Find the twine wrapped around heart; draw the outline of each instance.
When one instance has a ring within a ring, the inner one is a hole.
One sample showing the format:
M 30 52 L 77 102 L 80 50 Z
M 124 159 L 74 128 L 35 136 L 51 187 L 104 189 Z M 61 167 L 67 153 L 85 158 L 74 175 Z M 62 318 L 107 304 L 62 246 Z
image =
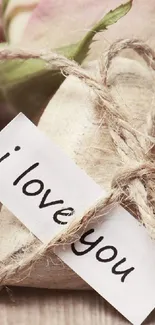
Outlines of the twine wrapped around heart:
M 52 248 L 56 245 L 70 242 L 76 240 L 78 230 L 87 226 L 90 221 L 104 215 L 118 203 L 124 206 L 134 214 L 147 229 L 151 237 L 155 238 L 155 220 L 154 216 L 155 204 L 155 167 L 154 160 L 155 138 L 155 117 L 154 106 L 150 111 L 148 107 L 148 114 L 144 128 L 142 132 L 133 127 L 129 118 L 130 112 L 126 115 L 115 101 L 107 83 L 107 74 L 112 61 L 122 50 L 131 49 L 137 52 L 146 62 L 150 69 L 155 70 L 155 52 L 147 45 L 138 40 L 121 40 L 114 43 L 108 51 L 104 59 L 104 68 L 102 63 L 100 63 L 100 78 L 95 78 L 73 61 L 69 60 L 62 56 L 54 53 L 48 53 L 45 51 L 30 52 L 26 50 L 12 49 L 5 48 L 0 50 L 0 60 L 9 59 L 21 59 L 40 58 L 47 62 L 47 69 L 59 71 L 65 76 L 72 75 L 78 78 L 93 90 L 95 96 L 96 112 L 103 112 L 101 123 L 107 125 L 107 131 L 110 136 L 114 147 L 121 161 L 121 167 L 112 180 L 110 194 L 105 198 L 95 203 L 84 215 L 77 218 L 66 229 L 60 233 L 47 245 L 43 245 L 35 237 L 30 246 L 22 248 L 24 254 L 22 255 L 17 253 L 0 265 L 0 274 L 1 284 L 6 283 L 7 279 L 13 277 L 17 271 L 21 271 L 30 267 L 43 255 L 49 253 Z

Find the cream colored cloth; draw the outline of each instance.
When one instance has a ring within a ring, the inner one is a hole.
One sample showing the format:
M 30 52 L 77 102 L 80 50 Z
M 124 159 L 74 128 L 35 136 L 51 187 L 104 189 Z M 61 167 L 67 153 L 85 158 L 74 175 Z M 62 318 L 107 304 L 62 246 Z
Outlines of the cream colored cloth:
M 112 179 L 119 167 L 120 163 L 119 158 L 116 154 L 110 137 L 104 124 L 104 110 L 96 109 L 95 100 L 95 96 L 90 89 L 75 77 L 69 76 L 49 103 L 42 116 L 38 127 L 50 138 L 62 148 L 67 155 L 68 155 L 99 184 L 108 190 Z M 126 54 L 127 57 L 119 57 L 115 59 L 109 71 L 108 80 L 109 86 L 116 100 L 121 108 L 130 118 L 132 125 L 143 132 L 144 124 L 146 121 L 147 113 L 154 104 L 154 74 L 139 57 L 131 52 Z M 50 255 L 43 258 L 23 274 L 17 274 L 15 278 L 5 282 L 9 284 L 55 288 L 82 288 L 86 287 L 83 281 L 77 277 L 74 273 L 57 260 L 54 255 Z M 12 261 L 14 253 L 20 259 L 24 254 L 28 254 L 27 248 L 33 241 L 37 247 L 40 245 L 39 240 L 34 240 L 33 236 L 6 208 L 2 207 L 0 218 L 0 225 L 1 229 L 0 238 L 0 260 L 3 263 Z M 87 69 L 94 75 L 99 78 L 97 62 L 91 64 Z

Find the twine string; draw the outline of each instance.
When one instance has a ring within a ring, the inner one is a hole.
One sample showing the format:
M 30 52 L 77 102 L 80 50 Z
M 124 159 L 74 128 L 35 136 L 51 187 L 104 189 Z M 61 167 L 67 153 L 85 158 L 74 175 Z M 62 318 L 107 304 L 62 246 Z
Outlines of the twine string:
M 30 246 L 23 248 L 23 254 L 17 254 L 2 262 L 0 268 L 0 280 L 2 284 L 14 276 L 16 272 L 20 272 L 29 268 L 38 260 L 43 256 L 50 253 L 51 249 L 56 245 L 68 242 L 75 240 L 77 233 L 82 226 L 82 230 L 87 226 L 89 222 L 102 215 L 103 216 L 118 203 L 125 204 L 129 202 L 133 204 L 137 217 L 147 229 L 150 235 L 155 238 L 155 218 L 154 214 L 155 204 L 155 172 L 154 155 L 153 151 L 155 144 L 155 114 L 153 109 L 149 111 L 144 133 L 138 132 L 130 123 L 127 118 L 119 108 L 114 99 L 107 85 L 107 75 L 112 61 L 122 50 L 130 48 L 138 53 L 146 62 L 151 69 L 155 70 L 155 52 L 146 44 L 138 40 L 131 40 L 127 39 L 118 41 L 112 44 L 107 53 L 105 61 L 104 68 L 101 72 L 101 76 L 100 80 L 93 77 L 75 62 L 66 58 L 61 55 L 44 50 L 40 51 L 33 51 L 10 48 L 0 49 L 0 60 L 9 60 L 20 59 L 25 60 L 38 58 L 43 59 L 46 63 L 47 70 L 54 70 L 59 71 L 65 76 L 72 75 L 78 78 L 94 91 L 96 95 L 96 105 L 104 111 L 105 121 L 109 133 L 113 142 L 116 151 L 122 162 L 122 167 L 112 181 L 111 186 L 111 192 L 106 198 L 102 198 L 91 207 L 85 214 L 74 219 L 67 229 L 58 234 L 49 244 L 45 245 L 39 242 L 35 237 Z

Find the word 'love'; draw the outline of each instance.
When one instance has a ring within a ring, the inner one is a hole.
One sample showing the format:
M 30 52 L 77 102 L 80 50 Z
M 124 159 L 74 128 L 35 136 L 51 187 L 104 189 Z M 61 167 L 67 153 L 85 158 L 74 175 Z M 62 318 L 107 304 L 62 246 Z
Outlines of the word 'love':
M 43 195 L 39 204 L 39 209 L 48 208 L 46 207 L 60 205 L 64 204 L 64 200 L 63 199 L 59 199 L 54 201 L 47 201 L 51 192 L 51 189 L 45 189 L 45 186 L 43 181 L 39 179 L 31 179 L 25 183 L 22 187 L 22 191 L 24 195 L 32 197 L 35 196 L 39 195 L 43 192 Z M 75 211 L 72 207 L 66 207 L 68 208 L 63 208 L 56 211 L 53 215 L 53 220 L 58 224 L 62 225 L 66 225 L 69 221 L 64 221 L 59 218 L 60 216 L 64 217 L 64 216 L 68 217 L 73 215 Z M 19 175 L 17 179 L 13 182 L 13 186 L 17 186 L 20 182 L 27 175 L 39 166 L 39 162 L 36 162 L 25 170 L 23 173 Z M 10 157 L 10 153 L 8 152 L 0 158 L 0 163 L 2 162 L 9 157 Z M 36 185 L 38 186 L 37 190 L 31 190 L 31 185 Z M 15 152 L 21 150 L 21 146 L 16 146 L 14 149 Z

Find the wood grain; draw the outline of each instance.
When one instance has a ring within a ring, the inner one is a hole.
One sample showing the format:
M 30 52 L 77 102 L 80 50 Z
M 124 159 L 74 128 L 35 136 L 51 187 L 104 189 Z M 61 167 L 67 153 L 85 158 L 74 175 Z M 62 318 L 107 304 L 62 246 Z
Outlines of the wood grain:
M 122 316 L 102 298 L 98 294 L 93 291 L 92 292 L 84 291 L 59 291 L 40 289 L 33 289 L 11 288 L 13 289 L 2 290 L 0 298 L 0 324 L 5 325 L 45 325 L 126 325 L 131 324 Z M 155 325 L 155 311 L 152 314 L 144 324 L 147 325 Z

